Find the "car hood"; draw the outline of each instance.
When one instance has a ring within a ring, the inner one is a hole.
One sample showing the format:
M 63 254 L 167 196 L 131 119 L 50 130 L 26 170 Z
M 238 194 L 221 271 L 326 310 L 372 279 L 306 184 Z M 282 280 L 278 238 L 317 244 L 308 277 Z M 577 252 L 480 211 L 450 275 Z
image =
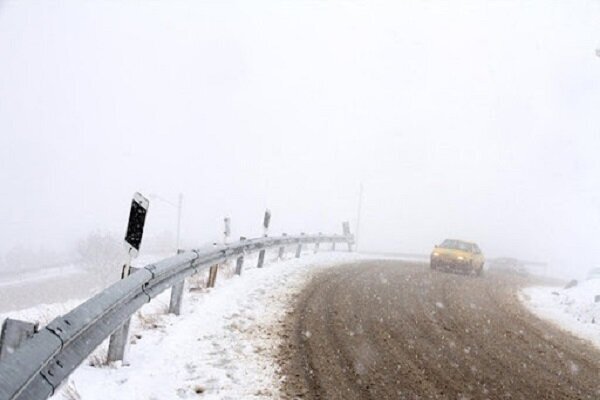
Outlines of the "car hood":
M 438 247 L 438 248 L 433 248 L 432 255 L 437 252 L 438 256 L 450 258 L 456 258 L 460 256 L 465 257 L 469 257 L 470 253 L 467 252 L 462 250 L 443 248 Z

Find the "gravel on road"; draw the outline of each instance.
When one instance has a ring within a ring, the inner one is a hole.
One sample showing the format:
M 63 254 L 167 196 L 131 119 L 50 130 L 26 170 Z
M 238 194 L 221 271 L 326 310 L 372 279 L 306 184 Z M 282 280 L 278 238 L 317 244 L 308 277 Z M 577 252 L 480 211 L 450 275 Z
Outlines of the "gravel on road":
M 532 315 L 521 304 L 517 296 L 518 289 L 529 283 L 526 278 L 490 273 L 477 277 L 430 270 L 426 264 L 388 260 L 384 261 L 363 261 L 326 270 L 316 275 L 298 298 L 293 311 L 287 317 L 279 358 L 284 377 L 285 397 L 293 399 L 600 399 L 600 352 L 589 344 Z

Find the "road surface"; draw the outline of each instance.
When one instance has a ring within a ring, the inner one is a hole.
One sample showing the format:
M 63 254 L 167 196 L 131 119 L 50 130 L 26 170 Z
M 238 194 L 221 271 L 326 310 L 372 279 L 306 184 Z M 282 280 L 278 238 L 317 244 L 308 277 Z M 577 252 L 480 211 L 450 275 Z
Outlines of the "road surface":
M 309 283 L 298 299 L 294 311 L 287 317 L 285 339 L 280 350 L 280 363 L 285 376 L 286 397 L 292 399 L 595 399 L 600 398 L 600 353 L 584 341 L 576 338 L 537 318 L 523 308 L 517 297 L 517 289 L 527 283 L 524 278 L 489 273 L 480 278 L 430 270 L 425 264 L 389 260 L 363 262 L 339 267 L 319 274 Z

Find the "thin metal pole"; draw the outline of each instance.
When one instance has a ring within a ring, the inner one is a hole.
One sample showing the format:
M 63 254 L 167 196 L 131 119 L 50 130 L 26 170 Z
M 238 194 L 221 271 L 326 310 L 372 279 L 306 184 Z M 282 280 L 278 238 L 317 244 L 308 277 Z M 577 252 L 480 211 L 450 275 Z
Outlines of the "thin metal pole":
M 177 206 L 178 212 L 177 223 L 176 244 L 176 250 L 179 250 L 180 242 L 180 237 L 181 219 L 182 209 L 183 195 L 184 194 L 180 193 L 178 199 L 178 208 Z

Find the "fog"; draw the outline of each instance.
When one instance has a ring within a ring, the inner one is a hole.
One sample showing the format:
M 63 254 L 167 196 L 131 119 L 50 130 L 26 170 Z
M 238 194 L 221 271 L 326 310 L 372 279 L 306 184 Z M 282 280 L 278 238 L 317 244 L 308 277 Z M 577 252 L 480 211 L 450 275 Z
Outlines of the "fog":
M 272 209 L 272 232 L 341 232 L 341 222 L 348 219 L 356 231 L 359 184 L 364 187 L 359 249 L 425 253 L 448 236 L 477 241 L 488 256 L 510 256 L 549 262 L 557 269 L 582 272 L 593 266 L 600 255 L 600 120 L 600 60 L 594 53 L 600 42 L 600 2 L 508 1 L 288 1 L 268 2 L 24 1 L 0 1 L 0 255 L 16 247 L 67 252 L 79 240 L 95 230 L 123 235 L 132 193 L 156 194 L 175 203 L 183 192 L 182 242 L 187 248 L 221 237 L 223 216 L 231 216 L 234 235 L 258 236 L 264 208 Z M 176 230 L 176 210 L 167 203 L 151 199 L 146 234 L 151 236 Z

